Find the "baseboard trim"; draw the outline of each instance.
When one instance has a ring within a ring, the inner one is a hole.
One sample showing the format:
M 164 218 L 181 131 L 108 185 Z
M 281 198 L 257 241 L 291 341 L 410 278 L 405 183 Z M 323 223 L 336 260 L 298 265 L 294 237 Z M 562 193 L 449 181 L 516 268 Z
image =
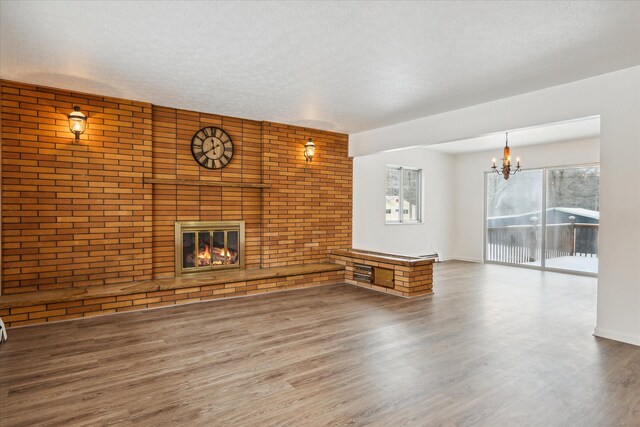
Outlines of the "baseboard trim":
M 626 343 L 638 346 L 640 346 L 640 337 L 631 335 L 623 334 L 600 328 L 596 327 L 594 331 L 593 335 L 599 337 L 609 339 Z
M 468 262 L 479 263 L 483 263 L 483 260 L 481 259 L 471 258 L 454 256 L 447 259 L 448 260 L 454 260 Z

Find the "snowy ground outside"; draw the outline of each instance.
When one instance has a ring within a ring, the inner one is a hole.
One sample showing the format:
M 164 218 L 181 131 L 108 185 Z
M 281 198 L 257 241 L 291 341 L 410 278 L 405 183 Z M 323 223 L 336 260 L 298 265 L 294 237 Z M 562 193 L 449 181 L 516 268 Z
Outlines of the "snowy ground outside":
M 581 272 L 598 273 L 598 258 L 589 256 L 562 256 L 564 257 L 551 258 L 546 260 L 545 265 L 548 268 L 579 271 Z M 528 262 L 527 265 L 540 265 L 540 262 Z

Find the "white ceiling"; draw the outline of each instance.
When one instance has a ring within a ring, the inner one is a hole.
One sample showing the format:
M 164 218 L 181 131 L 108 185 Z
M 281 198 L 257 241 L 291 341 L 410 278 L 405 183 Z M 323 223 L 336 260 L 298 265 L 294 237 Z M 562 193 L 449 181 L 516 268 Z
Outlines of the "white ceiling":
M 558 142 L 599 138 L 600 134 L 600 117 L 591 117 L 529 128 L 509 130 L 509 147 L 520 147 L 553 143 Z M 467 139 L 426 146 L 424 148 L 431 150 L 452 154 L 458 154 L 499 149 L 505 146 L 505 133 L 496 133 Z
M 1 1 L 0 6 L 0 74 L 2 78 L 138 100 L 161 105 L 353 133 L 547 87 L 640 64 L 640 1 L 552 2 L 454 1 L 444 2 L 133 2 Z

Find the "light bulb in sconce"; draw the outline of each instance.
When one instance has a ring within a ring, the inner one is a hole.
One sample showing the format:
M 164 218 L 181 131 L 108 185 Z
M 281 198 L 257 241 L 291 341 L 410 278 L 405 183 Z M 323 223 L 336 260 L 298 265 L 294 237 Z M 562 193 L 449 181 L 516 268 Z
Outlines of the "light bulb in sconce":
M 307 143 L 305 145 L 304 154 L 306 162 L 312 162 L 313 158 L 315 154 L 315 150 L 316 146 L 312 139 L 313 138 L 309 138 Z
M 74 133 L 76 142 L 80 139 L 80 135 L 84 133 L 86 129 L 86 117 L 80 110 L 80 106 L 74 106 L 74 110 L 68 116 L 69 128 L 72 133 Z

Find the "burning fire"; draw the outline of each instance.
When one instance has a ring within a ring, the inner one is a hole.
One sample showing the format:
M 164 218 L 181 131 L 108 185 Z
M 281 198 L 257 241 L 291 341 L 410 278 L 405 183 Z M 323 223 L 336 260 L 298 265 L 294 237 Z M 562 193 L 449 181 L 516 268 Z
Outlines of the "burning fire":
M 198 266 L 207 266 L 211 264 L 211 254 L 210 249 L 208 244 L 204 246 L 204 250 L 200 250 L 198 254 Z
M 231 264 L 235 263 L 236 252 L 232 251 L 227 250 L 229 249 L 214 247 L 212 251 L 209 245 L 205 244 L 202 249 L 198 252 L 198 266 L 208 266 L 212 264 L 218 265 L 227 264 Z

